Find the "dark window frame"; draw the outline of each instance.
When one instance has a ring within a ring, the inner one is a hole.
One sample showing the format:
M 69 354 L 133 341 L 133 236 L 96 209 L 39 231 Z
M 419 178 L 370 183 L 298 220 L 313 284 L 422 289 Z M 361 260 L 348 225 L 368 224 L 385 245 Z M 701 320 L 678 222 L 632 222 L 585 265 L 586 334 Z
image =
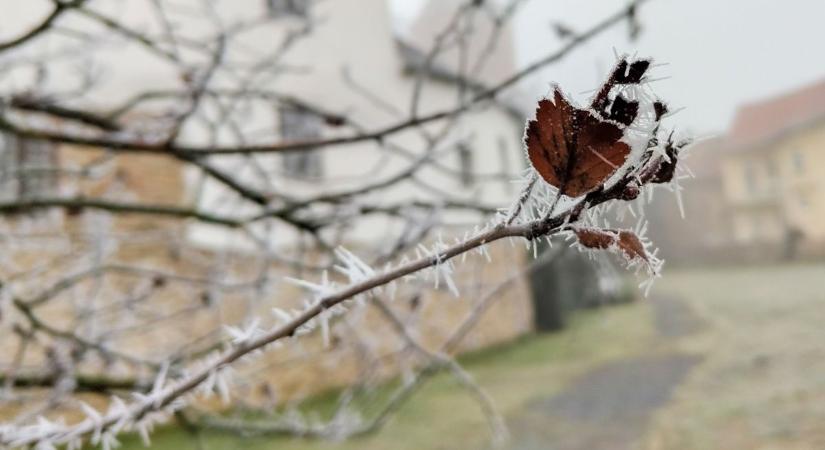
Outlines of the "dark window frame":
M 285 142 L 295 142 L 310 141 L 320 139 L 323 131 L 323 119 L 316 114 L 299 107 L 291 106 L 280 106 L 277 112 L 281 139 Z M 324 174 L 322 155 L 318 148 L 283 152 L 281 160 L 282 168 L 287 175 L 297 179 L 320 179 Z
M 268 13 L 271 17 L 289 16 L 306 17 L 308 16 L 310 5 L 310 0 L 266 0 L 266 5 Z
M 57 153 L 54 145 L 50 142 L 42 140 L 23 138 L 10 133 L 1 133 L 0 138 L 0 184 L 0 197 L 10 200 L 18 200 L 36 198 L 54 194 L 58 184 L 57 163 Z
M 470 187 L 476 182 L 475 169 L 475 163 L 473 151 L 468 145 L 462 143 L 458 145 L 457 152 L 459 161 L 460 181 L 463 187 Z

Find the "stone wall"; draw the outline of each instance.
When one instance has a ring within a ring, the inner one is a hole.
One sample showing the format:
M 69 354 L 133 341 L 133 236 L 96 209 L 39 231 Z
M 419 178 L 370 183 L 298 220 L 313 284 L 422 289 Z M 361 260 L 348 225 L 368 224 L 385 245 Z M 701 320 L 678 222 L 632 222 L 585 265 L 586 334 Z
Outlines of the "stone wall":
M 109 270 L 72 286 L 34 310 L 38 317 L 56 331 L 94 337 L 110 327 L 134 327 L 106 344 L 109 350 L 138 359 L 156 360 L 158 351 L 183 347 L 206 353 L 223 323 L 237 324 L 249 317 L 262 317 L 262 327 L 274 324 L 271 308 L 299 308 L 307 295 L 299 287 L 281 280 L 251 296 L 250 291 L 210 290 L 208 284 L 182 282 L 187 278 L 209 280 L 214 276 L 215 251 L 186 244 L 186 223 L 144 215 L 119 215 L 102 225 L 95 221 L 107 216 L 94 211 L 62 211 L 66 234 L 58 244 L 20 250 L 14 257 L 23 265 L 37 266 L 98 245 L 93 231 L 101 225 L 128 238 L 121 240 L 105 254 L 105 266 L 149 268 L 178 276 L 137 276 L 128 270 Z M 264 354 L 248 366 L 239 366 L 239 399 L 256 404 L 286 402 L 331 388 L 366 380 L 380 381 L 424 362 L 403 352 L 404 342 L 368 298 L 360 305 L 350 302 L 348 313 L 332 321 L 330 342 L 326 346 L 317 331 Z M 474 251 L 463 263 L 457 264 L 455 278 L 462 294 L 457 299 L 442 285 L 436 289 L 432 280 L 402 284 L 393 300 L 382 298 L 426 348 L 437 350 L 493 288 L 508 280 L 508 285 L 497 293 L 498 298 L 461 343 L 459 353 L 511 340 L 531 330 L 533 321 L 530 294 L 525 278 L 513 276 L 524 268 L 525 247 L 500 242 L 489 245 L 490 261 Z M 79 195 L 98 197 L 125 191 L 141 202 L 157 204 L 178 203 L 184 194 L 180 165 L 163 156 L 129 155 L 118 159 L 118 167 L 105 177 L 78 186 Z M 296 275 L 291 267 L 261 260 L 258 256 L 236 252 L 221 253 L 222 272 L 244 281 L 263 269 L 274 275 Z M 109 361 L 90 351 L 75 368 L 85 375 L 144 380 L 152 372 L 121 360 Z M 54 342 L 41 338 L 23 357 L 23 372 L 36 373 L 48 365 L 45 355 Z M 73 320 L 79 304 L 107 311 L 94 329 L 79 327 Z M 5 368 L 14 358 L 18 340 L 7 325 L 3 330 L 0 362 Z M 60 157 L 78 165 L 103 157 L 100 152 L 82 149 L 64 149 Z M 34 282 L 15 294 L 24 300 L 35 295 L 48 284 Z M 66 264 L 39 273 L 41 279 L 56 280 L 65 277 Z M 26 323 L 20 312 L 8 307 L 5 324 Z M 117 304 L 132 296 L 138 298 L 147 292 L 152 295 L 128 305 Z M 89 261 L 77 261 L 78 267 L 84 266 Z

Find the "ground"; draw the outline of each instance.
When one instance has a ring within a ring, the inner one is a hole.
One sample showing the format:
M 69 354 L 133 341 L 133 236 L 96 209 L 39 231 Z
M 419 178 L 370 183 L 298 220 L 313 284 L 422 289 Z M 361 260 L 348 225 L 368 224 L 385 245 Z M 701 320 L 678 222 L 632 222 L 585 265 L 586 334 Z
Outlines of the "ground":
M 565 332 L 529 338 L 463 358 L 464 365 L 491 395 L 499 409 L 506 417 L 513 437 L 508 446 L 515 450 L 550 449 L 570 450 L 581 449 L 825 449 L 825 270 L 825 265 L 795 265 L 789 266 L 668 270 L 647 298 L 636 303 L 580 313 Z M 454 449 L 489 448 L 489 432 L 477 405 L 448 376 L 435 377 L 379 434 L 342 443 L 259 437 L 245 439 L 206 431 L 199 440 L 205 450 L 232 449 Z M 196 449 L 192 435 L 170 426 L 153 434 L 154 449 Z M 125 448 L 141 448 L 137 439 L 126 439 Z
M 680 293 L 685 300 L 708 324 L 705 330 L 681 341 L 680 347 L 704 354 L 704 360 L 677 390 L 673 400 L 658 414 L 643 442 L 646 449 L 825 449 L 825 265 L 796 265 L 792 266 L 681 271 L 666 277 L 658 292 Z

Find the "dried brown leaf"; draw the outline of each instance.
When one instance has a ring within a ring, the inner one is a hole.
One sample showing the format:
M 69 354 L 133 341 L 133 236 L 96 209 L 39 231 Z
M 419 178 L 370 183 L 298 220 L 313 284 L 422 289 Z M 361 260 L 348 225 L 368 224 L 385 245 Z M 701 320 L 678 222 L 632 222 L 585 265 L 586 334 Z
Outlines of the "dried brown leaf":
M 616 243 L 616 238 L 615 233 L 604 230 L 583 228 L 574 230 L 580 244 L 587 248 L 596 249 L 607 249 Z
M 603 250 L 614 248 L 621 251 L 628 260 L 639 259 L 645 261 L 649 260 L 643 244 L 636 234 L 631 231 L 625 230 L 619 230 L 588 228 L 574 229 L 574 231 L 580 244 L 586 248 Z
M 637 258 L 647 261 L 648 257 L 643 244 L 636 234 L 631 231 L 621 230 L 618 234 L 618 240 L 617 244 L 618 246 L 630 260 Z
M 568 102 L 559 89 L 555 89 L 553 101 L 546 99 L 539 101 L 535 119 L 528 122 L 525 137 L 528 156 L 534 168 L 547 182 L 559 189 L 562 194 L 572 197 L 578 197 L 600 187 L 617 169 L 623 165 L 630 151 L 630 147 L 625 143 L 620 141 L 624 132 L 617 124 L 603 120 L 589 111 L 576 108 Z

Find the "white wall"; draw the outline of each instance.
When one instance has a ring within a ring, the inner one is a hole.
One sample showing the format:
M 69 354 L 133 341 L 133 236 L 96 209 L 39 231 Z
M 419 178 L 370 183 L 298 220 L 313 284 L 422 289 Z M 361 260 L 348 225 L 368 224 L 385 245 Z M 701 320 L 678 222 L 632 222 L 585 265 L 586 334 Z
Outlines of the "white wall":
M 408 115 L 414 79 L 401 74 L 402 63 L 394 41 L 392 24 L 386 0 L 328 0 L 318 2 L 313 12 L 317 25 L 308 38 L 300 38 L 280 61 L 298 70 L 279 75 L 263 85 L 278 92 L 302 98 L 367 126 L 371 130 L 397 123 Z M 50 89 L 66 90 L 77 84 L 77 66 L 89 67 L 92 61 L 102 61 L 100 84 L 79 102 L 105 109 L 142 90 L 181 88 L 181 76 L 165 61 L 140 46 L 117 39 L 113 42 L 102 41 L 95 51 L 53 62 L 66 76 L 49 78 Z M 306 195 L 321 192 L 333 192 L 392 176 L 410 163 L 409 159 L 380 149 L 373 142 L 332 148 L 324 151 L 325 181 L 305 183 L 280 177 L 280 155 L 256 156 L 262 167 L 273 172 L 270 181 L 277 190 Z M 446 143 L 467 139 L 474 153 L 474 163 L 478 172 L 492 174 L 507 166 L 514 177 L 524 166 L 520 127 L 502 110 L 494 108 L 462 115 Z M 301 22 L 287 18 L 272 24 L 248 27 L 225 55 L 228 62 L 244 64 L 274 52 L 286 33 L 299 27 Z M 472 188 L 463 187 L 456 179 L 434 169 L 424 169 L 417 177 L 458 199 L 475 199 L 489 205 L 507 206 L 514 194 L 510 182 L 480 183 Z M 151 2 L 135 0 L 114 2 L 94 2 L 101 10 L 146 33 L 161 33 Z M 248 143 L 278 141 L 274 105 L 250 111 L 241 125 Z M 2 37 L 18 34 L 49 9 L 39 2 L 18 2 L 4 12 Z M 440 197 L 410 180 L 362 200 L 371 204 L 395 204 L 417 200 L 432 201 Z M 443 83 L 426 82 L 419 107 L 420 114 L 455 107 L 456 89 Z M 265 1 L 222 1 L 214 2 L 218 19 L 227 25 L 242 17 L 259 16 Z M 203 207 L 228 213 L 245 214 L 253 211 L 227 199 L 222 187 L 208 182 L 204 187 Z M 357 240 L 374 241 L 394 227 L 385 219 L 372 218 L 359 224 L 350 236 Z M 394 135 L 388 141 L 418 155 L 426 149 L 426 143 L 415 129 Z M 213 23 L 206 19 L 176 24 L 188 37 L 210 42 Z M 44 38 L 25 48 L 20 56 L 66 51 L 66 39 Z M 253 172 L 242 158 L 215 158 L 214 163 L 246 180 L 254 180 Z M 206 129 L 194 124 L 185 127 L 181 136 L 187 143 L 206 144 L 215 142 Z M 192 227 L 192 238 L 211 245 L 226 241 L 227 235 L 199 225 Z M 397 113 L 388 112 L 352 88 L 344 79 L 343 70 L 374 96 L 397 109 Z M 111 37 L 86 18 L 70 16 L 60 24 Z M 1 79 L 0 85 L 9 90 L 21 90 L 31 78 L 31 72 Z M 277 244 L 293 244 L 295 236 L 282 226 L 271 233 Z M 476 215 L 450 214 L 448 222 L 477 222 Z M 213 86 L 236 87 L 238 81 L 227 77 L 216 77 Z M 458 156 L 451 152 L 441 163 L 458 170 Z M 237 144 L 235 137 L 227 133 L 217 136 L 217 144 Z M 203 61 L 204 56 L 185 51 L 183 57 Z M 188 173 L 191 187 L 196 187 L 196 173 Z M 426 128 L 439 131 L 444 124 L 431 124 Z M 327 136 L 350 131 L 328 129 Z M 503 145 L 508 149 L 504 155 L 498 148 Z

